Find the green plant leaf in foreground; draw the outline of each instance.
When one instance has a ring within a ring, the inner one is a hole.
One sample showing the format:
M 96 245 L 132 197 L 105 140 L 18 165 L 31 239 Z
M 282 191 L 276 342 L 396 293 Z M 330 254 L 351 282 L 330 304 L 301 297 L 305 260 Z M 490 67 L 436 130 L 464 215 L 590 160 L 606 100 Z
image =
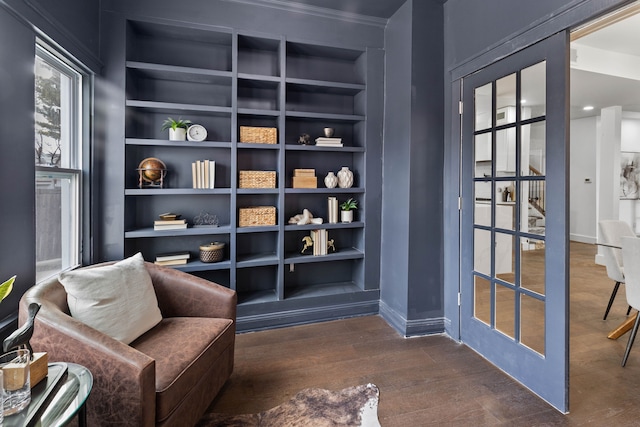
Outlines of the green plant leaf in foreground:
M 11 292 L 13 287 L 13 284 L 16 278 L 15 274 L 14 276 L 9 279 L 0 285 L 0 301 L 4 300 Z

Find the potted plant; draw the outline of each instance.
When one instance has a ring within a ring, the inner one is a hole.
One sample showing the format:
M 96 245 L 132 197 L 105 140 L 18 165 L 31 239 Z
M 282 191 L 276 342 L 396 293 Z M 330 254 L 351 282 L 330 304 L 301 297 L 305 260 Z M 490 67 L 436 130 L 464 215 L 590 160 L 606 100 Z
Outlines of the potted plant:
M 349 199 L 340 204 L 341 212 L 341 222 L 345 223 L 349 223 L 353 221 L 353 210 L 356 210 L 358 208 L 357 201 L 350 197 Z
M 169 130 L 169 140 L 174 141 L 186 141 L 186 132 L 191 122 L 190 120 L 184 120 L 180 118 L 177 121 L 170 117 L 169 117 L 162 123 L 162 130 Z

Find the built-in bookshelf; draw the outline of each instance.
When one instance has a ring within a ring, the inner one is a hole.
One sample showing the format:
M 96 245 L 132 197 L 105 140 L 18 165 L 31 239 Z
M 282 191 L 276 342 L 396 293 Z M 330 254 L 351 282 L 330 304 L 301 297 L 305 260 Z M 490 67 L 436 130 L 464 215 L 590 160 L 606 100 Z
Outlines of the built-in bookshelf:
M 367 231 L 367 140 L 381 137 L 367 135 L 367 113 L 373 103 L 367 101 L 366 71 L 370 65 L 366 49 L 314 45 L 275 37 L 250 35 L 232 30 L 179 27 L 155 22 L 127 21 L 126 45 L 125 158 L 125 221 L 124 242 L 125 256 L 141 251 L 147 261 L 153 261 L 158 254 L 189 251 L 192 256 L 187 264 L 174 266 L 238 291 L 238 328 L 242 330 L 377 311 L 378 283 L 365 283 L 366 263 L 379 270 L 379 259 L 366 259 L 365 240 L 370 236 L 379 236 L 379 230 Z M 204 142 L 170 141 L 160 125 L 167 117 L 182 118 L 204 126 L 209 134 Z M 151 156 L 163 160 L 167 169 L 162 188 L 139 187 L 137 168 L 141 160 Z M 327 199 L 332 195 L 342 201 L 353 197 L 359 201 L 355 222 L 328 224 Z M 255 206 L 275 206 L 275 224 L 247 227 L 239 227 L 239 210 Z M 329 239 L 333 239 L 336 251 L 322 255 L 302 254 L 303 238 L 317 229 L 326 230 Z M 277 171 L 275 188 L 239 188 L 239 170 Z M 202 159 L 215 160 L 215 188 L 193 188 L 191 164 Z M 276 144 L 240 142 L 240 126 L 277 128 Z M 342 148 L 298 144 L 300 134 L 309 134 L 312 140 L 323 135 L 324 127 L 332 127 L 343 142 Z M 199 262 L 198 246 L 215 241 L 226 243 L 223 261 L 212 263 Z M 355 174 L 352 188 L 326 188 L 323 179 L 331 171 L 335 173 L 346 166 Z M 191 225 L 186 229 L 154 230 L 153 223 L 164 212 L 178 213 Z M 318 188 L 291 188 L 294 169 L 315 169 Z M 323 224 L 291 225 L 288 220 L 305 209 L 326 220 Z M 204 212 L 217 216 L 217 227 L 193 227 L 193 218 Z

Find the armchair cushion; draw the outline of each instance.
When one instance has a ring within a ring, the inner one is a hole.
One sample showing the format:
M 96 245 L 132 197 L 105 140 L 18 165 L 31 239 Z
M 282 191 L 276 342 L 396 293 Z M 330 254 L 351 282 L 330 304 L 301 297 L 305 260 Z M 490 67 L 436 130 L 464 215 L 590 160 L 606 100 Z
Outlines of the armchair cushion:
M 64 272 L 59 275 L 59 280 L 66 290 L 69 309 L 72 316 L 87 325 L 127 345 L 159 323 L 162 317 L 153 285 L 142 255 L 139 253 L 131 257 L 113 264 Z

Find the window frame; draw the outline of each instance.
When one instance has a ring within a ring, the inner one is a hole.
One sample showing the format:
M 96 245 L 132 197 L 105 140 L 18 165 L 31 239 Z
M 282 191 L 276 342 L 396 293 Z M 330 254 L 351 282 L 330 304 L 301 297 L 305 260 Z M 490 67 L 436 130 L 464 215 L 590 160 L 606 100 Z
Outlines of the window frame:
M 53 273 L 44 275 L 36 278 L 36 283 L 45 280 L 62 271 L 69 270 L 90 262 L 91 254 L 89 242 L 91 234 L 89 177 L 90 163 L 90 150 L 92 135 L 94 75 L 89 69 L 61 49 L 56 47 L 41 38 L 37 38 L 34 61 L 40 58 L 58 70 L 64 75 L 71 78 L 72 84 L 69 107 L 73 115 L 69 137 L 70 143 L 65 149 L 69 150 L 69 167 L 44 166 L 36 164 L 34 179 L 70 179 L 72 191 L 69 195 L 71 204 L 66 211 L 76 213 L 71 228 L 62 245 L 67 241 L 74 246 L 70 251 L 62 250 L 63 260 L 66 253 L 71 254 L 67 262 L 62 264 L 62 268 Z M 34 134 L 35 132 L 35 109 L 34 111 Z M 62 208 L 64 213 L 65 206 L 63 203 Z

